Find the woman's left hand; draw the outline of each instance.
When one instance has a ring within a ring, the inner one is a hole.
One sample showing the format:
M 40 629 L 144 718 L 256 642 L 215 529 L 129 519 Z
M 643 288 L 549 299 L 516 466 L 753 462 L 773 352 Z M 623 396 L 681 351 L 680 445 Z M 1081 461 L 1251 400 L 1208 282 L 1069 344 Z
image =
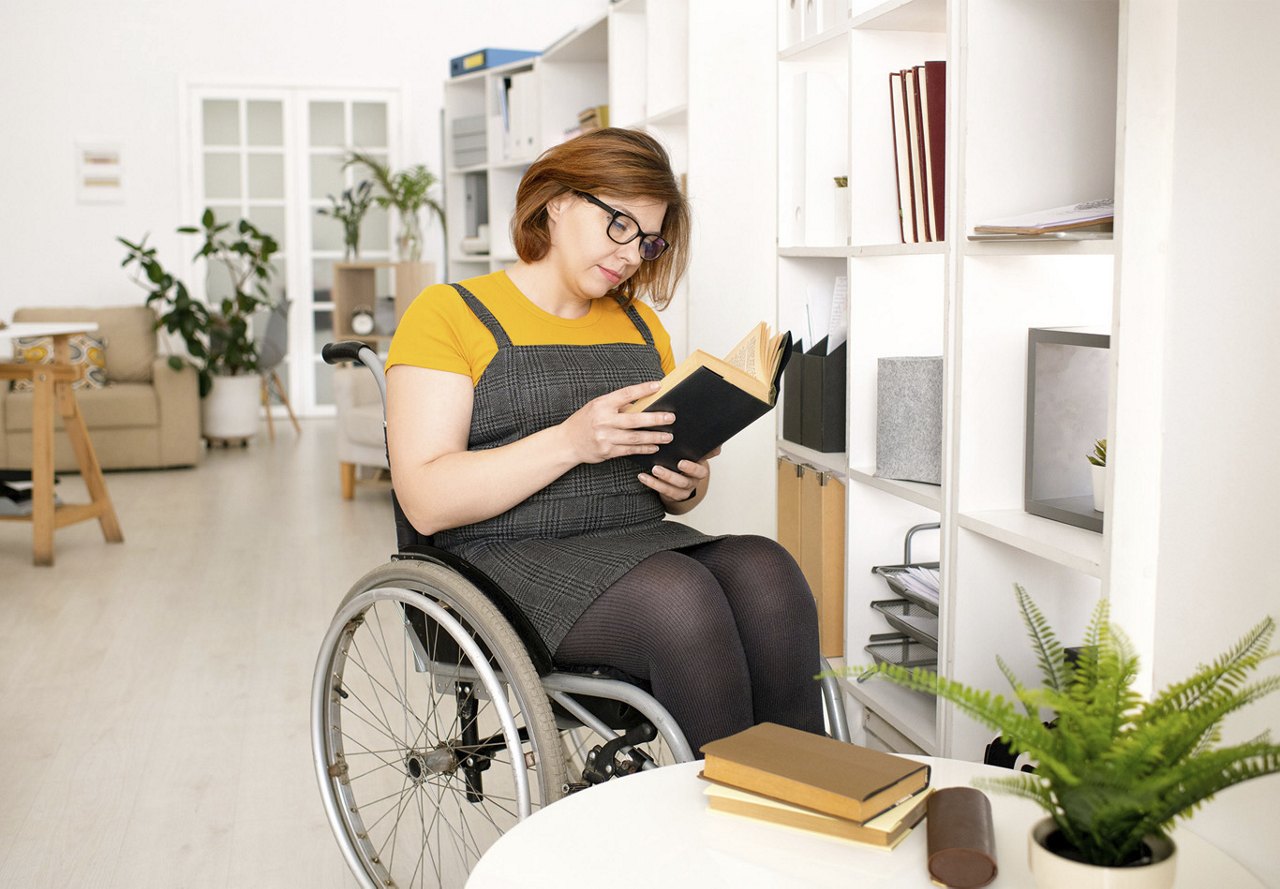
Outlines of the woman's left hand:
M 721 452 L 719 447 L 698 461 L 682 460 L 678 465 L 678 472 L 656 465 L 650 473 L 640 473 L 638 477 L 641 483 L 659 493 L 669 507 L 679 504 L 690 502 L 696 495 L 704 492 L 710 475 L 709 461 Z

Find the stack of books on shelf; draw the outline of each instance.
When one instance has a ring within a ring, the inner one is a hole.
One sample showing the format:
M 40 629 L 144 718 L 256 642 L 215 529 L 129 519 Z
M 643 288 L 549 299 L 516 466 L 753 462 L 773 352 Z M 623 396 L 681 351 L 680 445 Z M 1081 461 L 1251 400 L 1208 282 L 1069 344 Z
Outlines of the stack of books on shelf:
M 898 188 L 900 235 L 903 243 L 945 241 L 944 227 L 946 100 L 946 61 L 928 61 L 923 64 L 889 73 L 896 179 Z
M 848 840 L 885 849 L 894 849 L 925 816 L 930 788 L 930 767 L 924 763 L 770 723 L 764 723 L 701 747 L 705 760 L 701 777 L 711 782 L 705 792 L 710 809 Z

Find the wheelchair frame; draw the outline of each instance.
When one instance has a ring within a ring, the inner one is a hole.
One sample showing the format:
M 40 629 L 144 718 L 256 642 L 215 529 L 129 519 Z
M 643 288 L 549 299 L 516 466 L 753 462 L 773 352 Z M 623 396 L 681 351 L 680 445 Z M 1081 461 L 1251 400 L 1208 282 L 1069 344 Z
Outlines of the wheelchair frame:
M 403 885 L 393 871 L 398 835 L 377 842 L 363 811 L 373 804 L 356 799 L 350 760 L 367 754 L 373 761 L 371 771 L 390 770 L 390 795 L 400 780 L 400 799 L 418 787 L 436 790 L 438 803 L 457 804 L 461 819 L 490 801 L 480 774 L 496 763 L 506 767 L 495 774 L 504 781 L 510 769 L 513 809 L 499 803 L 497 818 L 486 814 L 487 843 L 508 827 L 567 792 L 635 770 L 658 767 L 647 750 L 650 743 L 664 742 L 673 762 L 686 762 L 695 758 L 683 733 L 666 708 L 637 684 L 602 675 L 606 667 L 587 674 L 556 670 L 537 632 L 505 593 L 478 570 L 449 553 L 406 540 L 413 533 L 393 495 L 400 548 L 391 561 L 362 578 L 343 601 L 321 645 L 312 688 L 312 751 L 326 814 L 351 871 L 369 888 Z M 378 618 L 383 652 L 374 637 L 373 647 L 390 668 L 390 681 L 371 679 L 369 696 L 386 693 L 410 711 L 407 670 L 402 688 L 397 680 L 380 614 L 381 604 L 400 614 L 415 673 L 432 675 L 436 693 L 455 696 L 456 709 L 439 741 L 428 745 L 429 721 L 415 714 L 394 750 L 375 751 L 351 738 L 343 724 L 344 712 L 375 726 L 374 735 L 394 735 L 393 721 L 380 701 L 381 717 L 349 687 L 345 671 L 371 673 L 355 639 L 372 614 Z M 451 849 L 436 835 L 437 854 L 458 853 L 460 871 L 434 860 L 438 885 L 465 874 L 484 850 L 474 828 L 449 826 Z M 563 750 L 564 736 L 584 727 L 606 741 L 585 756 L 579 782 L 565 778 L 555 787 L 547 783 L 563 775 Z M 374 374 L 386 414 L 386 380 L 375 352 L 361 342 L 343 342 L 324 346 L 325 362 L 360 361 Z M 821 681 L 824 706 L 831 735 L 847 743 L 849 731 L 837 681 L 828 675 Z M 479 737 L 480 714 L 492 711 L 500 736 Z M 412 884 L 421 869 L 424 848 L 408 881 Z M 353 694 L 372 720 L 347 702 Z M 506 650 L 513 639 L 521 644 L 518 651 Z

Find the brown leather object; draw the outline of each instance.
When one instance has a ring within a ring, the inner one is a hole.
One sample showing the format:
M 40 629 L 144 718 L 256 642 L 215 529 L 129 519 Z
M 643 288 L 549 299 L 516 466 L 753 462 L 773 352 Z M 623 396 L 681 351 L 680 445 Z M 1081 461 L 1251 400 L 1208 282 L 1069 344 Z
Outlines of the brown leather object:
M 994 832 L 989 800 L 981 791 L 970 787 L 937 788 L 930 797 L 927 816 L 928 840 L 928 868 L 931 876 L 938 884 L 955 889 L 976 889 L 992 882 L 997 874 L 997 867 Z

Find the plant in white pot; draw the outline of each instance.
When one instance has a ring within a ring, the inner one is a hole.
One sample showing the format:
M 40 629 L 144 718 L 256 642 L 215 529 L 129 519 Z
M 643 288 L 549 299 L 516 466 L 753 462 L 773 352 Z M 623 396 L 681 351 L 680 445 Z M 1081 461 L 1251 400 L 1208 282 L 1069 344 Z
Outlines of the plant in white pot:
M 221 264 L 226 272 L 232 291 L 210 306 L 192 297 L 184 283 L 165 269 L 156 256 L 156 248 L 147 246 L 146 236 L 136 243 L 117 237 L 128 251 L 121 266 L 136 268 L 135 281 L 149 291 L 145 302 L 159 312 L 156 326 L 181 339 L 188 355 L 169 357 L 172 365 L 192 364 L 199 376 L 204 436 L 213 439 L 248 439 L 257 431 L 261 386 L 258 374 L 258 354 L 251 323 L 255 311 L 272 306 L 269 287 L 274 271 L 270 258 L 279 250 L 276 240 L 243 218 L 236 223 L 218 222 L 212 210 L 206 208 L 199 227 L 187 225 L 176 230 L 182 234 L 200 234 L 204 240 L 193 258 Z
M 1090 465 L 1093 502 L 1093 508 L 1099 512 L 1105 511 L 1105 487 L 1107 456 L 1107 439 L 1099 439 L 1095 441 L 1093 450 L 1086 455 Z
M 1029 846 L 1033 873 L 1041 889 L 1104 887 L 1166 887 L 1172 885 L 1175 856 L 1169 831 L 1176 819 L 1186 817 L 1221 790 L 1254 778 L 1280 772 L 1280 745 L 1272 744 L 1268 733 L 1239 744 L 1220 746 L 1223 721 L 1230 714 L 1280 688 L 1280 675 L 1251 680 L 1251 674 L 1277 653 L 1269 649 L 1275 622 L 1267 617 L 1224 654 L 1145 701 L 1132 686 L 1138 674 L 1138 660 L 1125 634 L 1109 622 L 1106 600 L 1100 601 L 1074 664 L 1026 591 L 1017 586 L 1017 599 L 1044 679 L 1041 687 L 1025 687 L 1002 659 L 996 658 L 1014 693 L 1013 700 L 922 670 L 889 665 L 850 669 L 857 675 L 880 675 L 904 686 L 940 696 L 999 733 L 1015 753 L 1026 753 L 1037 762 L 1036 771 L 983 781 L 982 786 L 1027 798 L 1043 808 L 1048 817 L 1032 828 Z

